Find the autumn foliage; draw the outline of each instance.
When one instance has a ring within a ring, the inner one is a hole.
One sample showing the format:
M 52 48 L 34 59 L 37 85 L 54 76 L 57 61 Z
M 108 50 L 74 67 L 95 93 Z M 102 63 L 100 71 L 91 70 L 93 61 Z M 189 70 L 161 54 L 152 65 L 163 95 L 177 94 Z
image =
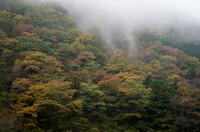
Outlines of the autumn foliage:
M 37 36 L 38 32 L 32 25 L 26 24 L 17 24 L 13 29 L 13 33 L 16 35 L 25 35 L 29 33 L 29 34 L 33 34 L 33 36 Z
M 6 0 L 4 5 L 0 5 L 0 38 L 0 131 L 57 131 L 62 132 L 66 131 L 81 132 L 85 131 L 92 132 L 117 131 L 138 132 L 178 132 L 199 132 L 200 128 L 200 62 L 198 57 L 198 53 L 190 53 L 190 47 L 187 49 L 176 44 L 181 42 L 176 41 L 171 28 L 166 37 L 158 33 L 146 30 L 135 36 L 123 36 L 120 31 L 115 34 L 111 40 L 103 39 L 99 32 L 90 33 L 86 33 L 79 30 L 75 21 L 71 18 L 66 10 L 56 4 L 41 4 L 24 0 Z M 138 45 L 131 45 L 130 38 L 134 38 Z

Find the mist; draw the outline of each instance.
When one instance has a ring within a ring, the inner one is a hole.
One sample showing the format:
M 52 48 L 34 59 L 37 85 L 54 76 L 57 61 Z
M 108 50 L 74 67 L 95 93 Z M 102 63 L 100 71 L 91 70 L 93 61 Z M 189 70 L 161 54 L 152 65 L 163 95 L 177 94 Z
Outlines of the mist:
M 116 28 L 125 36 L 128 36 L 135 30 L 147 27 L 157 26 L 161 28 L 165 28 L 170 26 L 174 27 L 181 31 L 184 27 L 188 30 L 196 30 L 193 32 L 199 32 L 199 28 L 200 20 L 200 0 L 165 0 L 167 1 L 161 0 L 54 0 L 60 3 L 63 7 L 67 9 L 72 17 L 78 22 L 80 28 L 84 31 L 88 31 L 92 27 L 99 27 L 104 37 L 109 38 L 111 37 Z M 199 37 L 197 34 L 195 38 L 191 35 L 192 39 L 196 39 Z

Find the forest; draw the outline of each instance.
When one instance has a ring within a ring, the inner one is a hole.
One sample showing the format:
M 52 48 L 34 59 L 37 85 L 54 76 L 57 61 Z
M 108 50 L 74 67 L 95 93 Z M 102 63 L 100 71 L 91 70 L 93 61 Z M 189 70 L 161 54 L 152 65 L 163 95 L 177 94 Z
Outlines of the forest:
M 164 33 L 153 26 L 136 31 L 129 36 L 125 36 L 116 29 L 112 36 L 111 40 L 104 38 L 100 30 L 96 27 L 92 27 L 86 32 L 79 28 L 79 22 L 73 19 L 69 12 L 59 4 L 51 1 L 51 2 L 40 3 L 34 0 L 0 0 L 0 131 L 3 132 L 200 132 L 200 41 L 186 41 L 179 38 L 176 27 L 168 27 Z M 134 38 L 136 45 L 131 44 L 130 37 Z

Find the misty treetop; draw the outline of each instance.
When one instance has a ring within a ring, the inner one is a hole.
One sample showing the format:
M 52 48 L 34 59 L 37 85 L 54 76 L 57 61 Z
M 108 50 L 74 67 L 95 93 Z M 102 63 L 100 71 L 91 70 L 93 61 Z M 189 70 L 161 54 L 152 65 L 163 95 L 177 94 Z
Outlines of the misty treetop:
M 186 41 L 177 36 L 180 31 L 172 27 L 161 30 L 152 26 L 148 29 L 142 28 L 130 34 L 124 34 L 121 27 L 113 26 L 112 34 L 107 34 L 98 27 L 91 26 L 87 27 L 89 31 L 81 30 L 81 20 L 76 22 L 77 16 L 69 15 L 68 11 L 55 2 L 43 2 L 32 0 L 0 0 L 0 131 L 42 131 L 63 132 L 67 131 L 76 132 L 89 131 L 87 132 L 123 131 L 146 132 L 150 131 L 155 132 L 199 132 L 200 128 L 200 79 L 199 42 L 195 41 Z

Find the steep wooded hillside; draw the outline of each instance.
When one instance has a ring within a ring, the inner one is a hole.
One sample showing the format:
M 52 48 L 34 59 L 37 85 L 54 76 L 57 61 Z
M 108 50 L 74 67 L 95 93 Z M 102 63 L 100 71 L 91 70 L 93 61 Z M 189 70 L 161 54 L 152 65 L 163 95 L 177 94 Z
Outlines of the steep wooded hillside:
M 0 0 L 0 131 L 56 131 L 60 132 L 69 131 L 77 132 L 86 131 L 92 132 L 119 131 L 142 131 L 157 131 L 162 132 L 167 131 L 172 132 L 181 131 L 190 132 L 188 131 L 197 132 L 200 130 L 200 78 L 199 45 L 191 44 L 191 48 L 185 48 L 186 44 L 183 42 L 178 42 L 171 37 L 160 37 L 154 33 L 146 31 L 136 35 L 137 45 L 131 45 L 126 38 L 116 37 L 111 44 L 99 35 L 94 33 L 86 33 L 79 30 L 75 21 L 70 16 L 66 10 L 56 3 L 45 3 L 41 4 L 27 0 Z

